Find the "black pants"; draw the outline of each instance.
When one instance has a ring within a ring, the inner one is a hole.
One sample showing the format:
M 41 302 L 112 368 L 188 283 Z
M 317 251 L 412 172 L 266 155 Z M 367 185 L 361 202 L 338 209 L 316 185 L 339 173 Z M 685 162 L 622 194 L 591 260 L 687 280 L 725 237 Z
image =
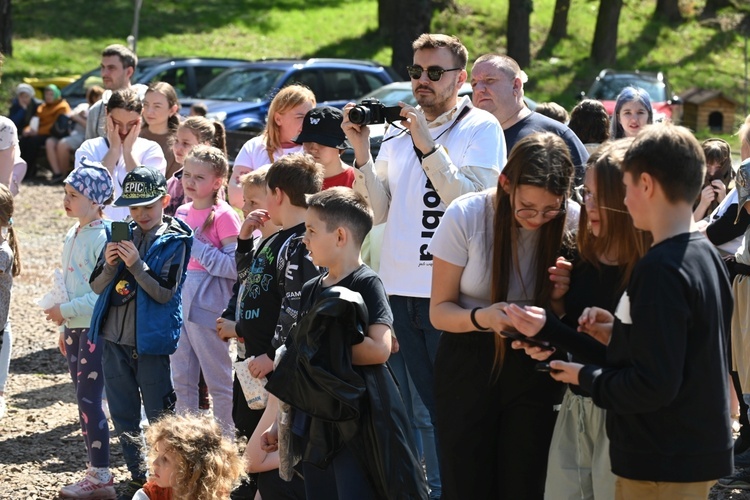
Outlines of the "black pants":
M 33 178 L 36 174 L 37 170 L 37 166 L 36 164 L 38 156 L 48 137 L 48 135 L 37 135 L 35 136 L 30 136 L 20 137 L 19 141 L 19 145 L 21 156 L 27 163 L 27 171 L 26 178 Z
M 543 498 L 548 452 L 556 415 L 553 406 L 560 403 L 564 388 L 547 374 L 534 371 L 535 362 L 521 351 L 511 350 L 508 342 L 502 369 L 496 379 L 492 371 L 494 351 L 493 333 L 476 332 L 463 334 L 443 334 L 439 342 L 435 365 L 437 431 L 441 460 L 442 500 L 484 499 L 531 500 Z

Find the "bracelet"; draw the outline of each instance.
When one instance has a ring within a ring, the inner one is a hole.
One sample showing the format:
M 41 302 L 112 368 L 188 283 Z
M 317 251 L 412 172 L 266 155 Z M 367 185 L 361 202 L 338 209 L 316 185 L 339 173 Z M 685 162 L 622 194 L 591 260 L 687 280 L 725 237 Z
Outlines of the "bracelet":
M 437 151 L 439 147 L 438 143 L 437 145 L 436 143 L 433 148 L 428 152 L 423 155 L 423 158 L 425 158 L 431 155 Z
M 470 314 L 470 318 L 472 323 L 477 330 L 482 331 L 486 331 L 490 329 L 485 327 L 480 326 L 476 319 L 476 312 L 482 307 L 476 307 L 471 310 Z

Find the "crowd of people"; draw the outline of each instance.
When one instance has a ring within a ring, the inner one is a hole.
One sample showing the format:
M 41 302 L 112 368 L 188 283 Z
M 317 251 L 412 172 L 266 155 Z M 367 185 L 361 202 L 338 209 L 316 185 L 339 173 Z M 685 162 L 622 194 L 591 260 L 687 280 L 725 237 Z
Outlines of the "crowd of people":
M 82 479 L 59 490 L 64 498 L 116 498 L 110 459 L 110 419 L 131 478 L 117 497 L 133 499 L 565 499 L 706 498 L 713 484 L 750 489 L 750 474 L 733 463 L 750 465 L 748 310 L 745 306 L 750 260 L 745 240 L 750 224 L 750 116 L 739 132 L 742 162 L 735 176 L 729 143 L 718 138 L 699 143 L 687 128 L 655 122 L 648 93 L 632 86 L 621 91 L 611 119 L 600 102 L 584 99 L 570 113 L 552 102 L 532 111 L 523 100 L 527 74 L 509 56 L 486 53 L 469 66 L 468 49 L 454 36 L 424 33 L 413 42 L 414 63 L 407 68 L 417 105 L 400 104 L 400 119 L 388 124 L 377 158 L 371 155 L 368 126 L 350 121 L 351 102 L 342 110 L 318 105 L 313 91 L 296 83 L 279 90 L 272 100 L 265 131 L 245 144 L 230 167 L 224 128 L 200 109 L 181 119 L 176 93 L 168 83 L 130 86 L 138 58 L 126 47 L 112 44 L 101 53 L 103 90 L 90 88 L 86 104 L 72 111 L 52 85 L 37 104 L 28 85 L 19 85 L 10 118 L 0 118 L 0 325 L 0 419 L 11 348 L 9 308 L 12 280 L 21 270 L 12 201 L 24 172 L 35 173 L 35 156 L 45 147 L 55 182 L 64 184 L 64 212 L 75 221 L 65 237 L 60 276 L 43 314 L 60 330 L 59 345 L 74 384 L 87 458 Z M 76 124 L 63 138 L 57 132 L 59 115 Z M 468 79 L 474 95 L 458 98 L 458 90 Z M 736 442 L 730 433 L 734 414 L 742 426 Z M 354 149 L 353 166 L 340 159 L 346 148 Z M 247 442 L 240 457 L 237 436 Z

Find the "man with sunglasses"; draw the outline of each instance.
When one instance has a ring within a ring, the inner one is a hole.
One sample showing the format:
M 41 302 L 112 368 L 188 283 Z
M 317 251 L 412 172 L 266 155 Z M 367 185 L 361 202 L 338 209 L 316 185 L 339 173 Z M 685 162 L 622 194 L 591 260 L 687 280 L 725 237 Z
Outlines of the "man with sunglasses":
M 342 127 L 354 149 L 356 173 L 354 188 L 364 194 L 373 208 L 376 225 L 388 221 L 382 243 L 380 273 L 389 296 L 394 316 L 394 331 L 413 381 L 434 422 L 433 364 L 440 332 L 431 326 L 429 318 L 429 299 L 431 287 L 432 257 L 427 247 L 448 204 L 461 195 L 496 186 L 499 173 L 506 161 L 506 151 L 502 130 L 493 115 L 473 107 L 468 97 L 458 98 L 458 91 L 466 79 L 467 50 L 456 37 L 440 34 L 423 34 L 413 42 L 414 60 L 408 70 L 418 107 L 400 103 L 402 121 L 391 124 L 386 132 L 376 161 L 371 157 L 368 127 L 351 123 L 348 111 L 355 105 L 351 102 L 345 107 Z
M 535 132 L 545 131 L 555 133 L 565 141 L 576 169 L 576 185 L 582 184 L 585 165 L 589 155 L 585 147 L 578 137 L 564 124 L 535 112 L 528 108 L 524 100 L 524 84 L 529 78 L 513 58 L 503 55 L 487 54 L 479 57 L 474 63 L 471 76 L 471 83 L 473 90 L 473 102 L 476 107 L 488 111 L 496 117 L 504 131 L 506 143 L 509 152 L 520 139 Z

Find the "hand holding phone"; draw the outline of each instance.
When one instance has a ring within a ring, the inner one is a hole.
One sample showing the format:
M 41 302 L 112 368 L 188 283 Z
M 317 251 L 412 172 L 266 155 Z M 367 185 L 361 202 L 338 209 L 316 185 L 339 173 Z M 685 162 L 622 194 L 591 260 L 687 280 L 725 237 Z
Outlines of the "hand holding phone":
M 133 239 L 131 229 L 129 223 L 122 221 L 116 221 L 111 223 L 111 242 L 119 242 Z
M 518 332 L 501 331 L 501 335 L 502 335 L 512 340 L 520 341 L 535 347 L 538 347 L 543 350 L 550 351 L 555 349 L 551 346 L 549 342 L 538 340 L 532 337 L 526 336 Z
M 553 373 L 553 374 L 562 372 L 562 370 L 552 368 L 548 362 L 540 362 L 535 364 L 535 370 L 541 372 Z

